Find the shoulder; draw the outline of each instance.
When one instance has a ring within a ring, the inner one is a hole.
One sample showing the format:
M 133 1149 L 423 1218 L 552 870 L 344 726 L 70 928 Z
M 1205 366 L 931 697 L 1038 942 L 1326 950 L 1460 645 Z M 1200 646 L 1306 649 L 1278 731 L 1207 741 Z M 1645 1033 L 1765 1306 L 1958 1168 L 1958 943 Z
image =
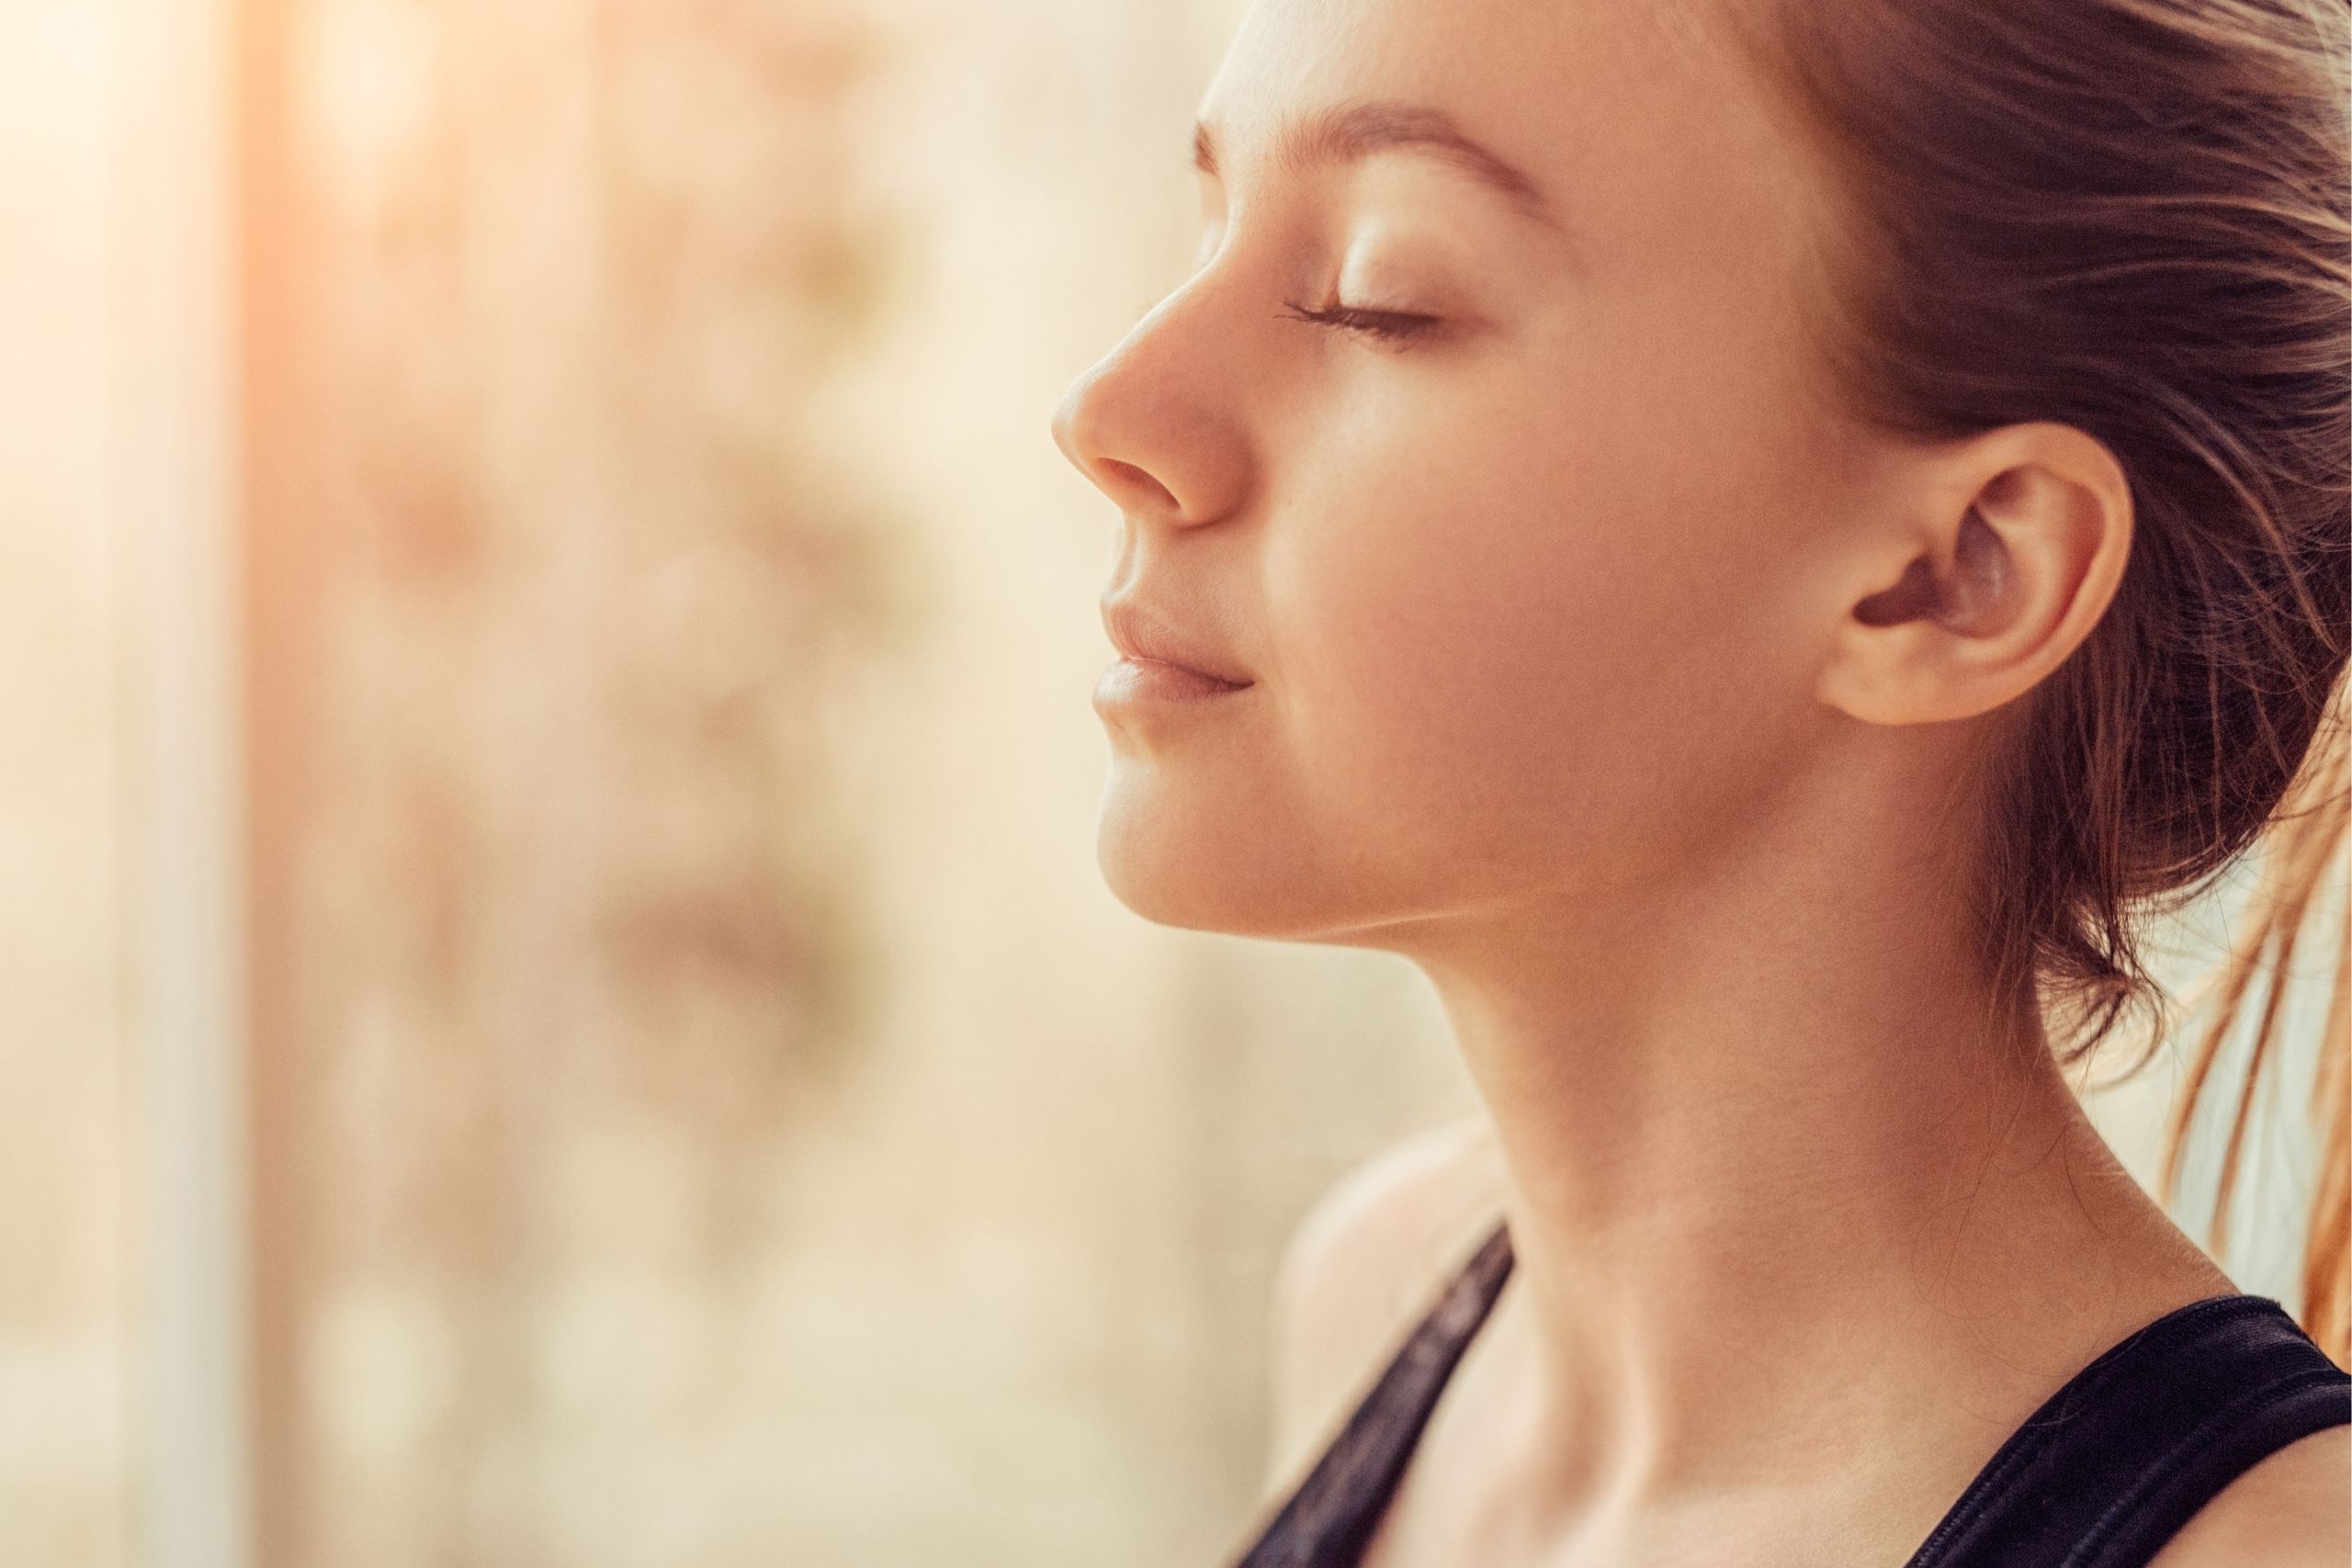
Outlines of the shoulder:
M 1387 1147 L 1351 1169 L 1319 1198 L 1293 1232 L 1281 1258 L 1273 1290 L 1271 1338 L 1273 1475 L 1286 1477 L 1316 1449 L 1376 1372 L 1453 1268 L 1499 1213 L 1504 1192 L 1501 1161 L 1484 1114 L 1423 1131 Z
M 2292 1441 L 2247 1469 L 2206 1504 L 2151 1560 L 2150 1568 L 2234 1568 L 2256 1562 L 2275 1568 L 2342 1568 L 2352 1560 L 2352 1426 L 2339 1425 Z

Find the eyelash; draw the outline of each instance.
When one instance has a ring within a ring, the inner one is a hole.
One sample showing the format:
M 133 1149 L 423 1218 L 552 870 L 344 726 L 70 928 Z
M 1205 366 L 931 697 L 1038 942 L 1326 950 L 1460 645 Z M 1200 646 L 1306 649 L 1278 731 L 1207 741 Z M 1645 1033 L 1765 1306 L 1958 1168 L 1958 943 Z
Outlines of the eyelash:
M 1288 315 L 1317 324 L 1361 333 L 1368 336 L 1388 342 L 1404 342 L 1430 335 L 1441 323 L 1438 317 L 1411 313 L 1375 311 L 1340 305 L 1312 309 L 1294 302 L 1285 306 Z

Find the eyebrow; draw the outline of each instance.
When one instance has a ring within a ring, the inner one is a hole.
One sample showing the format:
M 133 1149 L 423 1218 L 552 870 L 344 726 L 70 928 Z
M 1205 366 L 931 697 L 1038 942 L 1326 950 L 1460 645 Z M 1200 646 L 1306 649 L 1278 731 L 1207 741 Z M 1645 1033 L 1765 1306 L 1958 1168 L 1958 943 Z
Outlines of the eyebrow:
M 1531 175 L 1464 133 L 1443 109 L 1392 100 L 1368 100 L 1332 106 L 1286 123 L 1275 136 L 1273 156 L 1276 165 L 1295 176 L 1321 166 L 1354 164 L 1381 152 L 1404 151 L 1427 156 L 1455 169 L 1504 198 L 1523 216 L 1555 230 L 1563 227 Z M 1213 175 L 1219 174 L 1214 140 L 1204 121 L 1195 121 L 1192 155 L 1195 169 Z

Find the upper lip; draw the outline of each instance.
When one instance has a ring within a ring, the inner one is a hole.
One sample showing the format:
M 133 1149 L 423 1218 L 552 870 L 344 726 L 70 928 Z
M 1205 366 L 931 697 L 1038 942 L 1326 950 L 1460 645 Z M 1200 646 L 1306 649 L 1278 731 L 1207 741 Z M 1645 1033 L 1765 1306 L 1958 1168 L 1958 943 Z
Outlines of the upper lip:
M 1179 666 L 1238 686 L 1252 684 L 1251 678 L 1182 633 L 1161 616 L 1133 600 L 1102 600 L 1102 621 L 1111 641 L 1125 656 Z

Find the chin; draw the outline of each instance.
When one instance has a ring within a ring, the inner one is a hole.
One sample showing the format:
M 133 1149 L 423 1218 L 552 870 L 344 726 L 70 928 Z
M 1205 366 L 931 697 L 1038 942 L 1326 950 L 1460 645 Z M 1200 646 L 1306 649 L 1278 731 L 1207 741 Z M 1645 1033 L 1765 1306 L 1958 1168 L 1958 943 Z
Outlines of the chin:
M 1280 891 L 1291 872 L 1273 852 L 1263 825 L 1224 809 L 1184 809 L 1149 784 L 1123 778 L 1115 767 L 1102 801 L 1097 826 L 1097 862 L 1108 888 L 1121 903 L 1146 920 L 1173 928 L 1256 936 L 1289 935 Z
M 1115 766 L 1097 817 L 1097 863 L 1113 896 L 1140 918 L 1168 927 L 1272 940 L 1317 942 L 1360 923 L 1363 913 L 1328 867 L 1317 864 L 1310 851 L 1313 840 L 1296 826 L 1265 815 L 1178 802 L 1148 780 L 1121 777 Z
M 1096 850 L 1098 866 L 1110 891 L 1126 908 L 1148 921 L 1181 929 L 1226 931 L 1256 923 L 1248 918 L 1250 900 L 1236 886 L 1238 868 L 1229 864 L 1229 829 L 1210 828 L 1133 799 L 1132 794 L 1114 787 L 1106 792 L 1097 823 Z

